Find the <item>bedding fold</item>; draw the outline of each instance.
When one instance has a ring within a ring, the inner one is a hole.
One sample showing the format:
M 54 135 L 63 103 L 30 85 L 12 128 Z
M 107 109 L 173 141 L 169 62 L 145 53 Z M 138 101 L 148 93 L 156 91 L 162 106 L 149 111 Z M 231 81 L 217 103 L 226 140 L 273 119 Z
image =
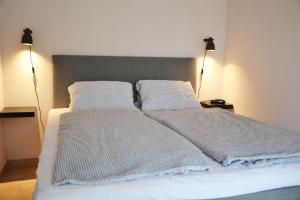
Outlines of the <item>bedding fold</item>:
M 274 127 L 255 120 L 238 115 L 228 111 L 216 108 L 217 109 L 188 109 L 173 111 L 147 111 L 145 114 L 174 130 L 189 140 L 198 147 L 207 155 L 225 166 L 234 166 L 238 167 L 242 165 L 249 167 L 265 166 L 275 164 L 293 162 L 300 162 L 300 134 L 283 129 Z
M 139 111 L 111 110 L 101 110 L 96 111 L 89 111 L 71 112 L 61 115 L 58 137 L 58 149 L 52 179 L 54 185 L 71 184 L 104 184 L 131 180 L 146 177 L 176 175 L 184 175 L 192 172 L 209 170 L 205 157 L 201 151 L 187 140 L 173 131 L 157 122 L 145 116 Z

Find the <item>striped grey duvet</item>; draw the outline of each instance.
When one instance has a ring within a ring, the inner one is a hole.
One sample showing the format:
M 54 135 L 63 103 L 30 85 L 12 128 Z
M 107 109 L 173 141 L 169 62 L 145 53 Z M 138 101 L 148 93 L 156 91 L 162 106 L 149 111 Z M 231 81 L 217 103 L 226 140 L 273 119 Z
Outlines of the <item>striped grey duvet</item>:
M 205 154 L 226 166 L 239 166 L 244 165 L 249 167 L 264 166 L 273 164 L 300 161 L 300 134 L 288 131 L 280 128 L 276 128 L 254 120 L 220 109 L 187 109 L 175 111 L 150 111 L 145 114 L 171 128 L 185 137 L 200 148 Z
M 72 184 L 103 184 L 124 181 L 146 177 L 173 175 L 183 175 L 193 171 L 207 171 L 206 161 L 202 152 L 183 137 L 157 122 L 145 116 L 138 111 L 105 110 L 107 111 L 92 111 L 74 112 L 66 113 L 61 116 L 58 139 L 58 149 L 53 176 L 53 185 Z

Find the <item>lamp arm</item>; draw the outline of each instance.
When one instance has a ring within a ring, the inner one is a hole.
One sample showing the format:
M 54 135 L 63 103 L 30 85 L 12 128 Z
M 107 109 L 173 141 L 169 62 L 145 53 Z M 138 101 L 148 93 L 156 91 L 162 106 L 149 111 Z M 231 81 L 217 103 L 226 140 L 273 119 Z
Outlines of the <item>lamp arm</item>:
M 207 50 L 205 50 L 205 54 L 203 58 L 203 60 L 200 76 L 200 77 L 199 81 L 200 79 L 199 86 L 197 94 L 198 100 L 200 96 L 200 91 L 202 84 L 202 80 L 204 72 L 205 60 L 207 54 Z

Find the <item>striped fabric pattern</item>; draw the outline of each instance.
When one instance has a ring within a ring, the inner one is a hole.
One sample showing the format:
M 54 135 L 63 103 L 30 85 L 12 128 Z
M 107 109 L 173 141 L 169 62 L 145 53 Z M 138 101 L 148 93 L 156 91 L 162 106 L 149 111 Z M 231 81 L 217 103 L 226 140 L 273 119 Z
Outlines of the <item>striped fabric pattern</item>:
M 53 185 L 72 184 L 104 184 L 131 180 L 146 177 L 174 175 L 184 175 L 195 171 L 199 171 L 203 172 L 208 170 L 204 156 L 200 150 L 183 137 L 157 122 L 145 116 L 139 111 L 111 110 L 103 110 L 99 111 L 89 111 L 71 112 L 61 115 L 58 139 L 58 151 L 53 176 Z
M 71 101 L 70 104 L 70 111 L 79 111 L 101 109 L 119 109 L 136 110 L 136 108 L 133 104 L 133 95 L 132 84 L 127 82 L 113 81 L 79 81 L 81 82 L 76 82 L 69 86 L 68 89 L 70 96 Z
M 201 108 L 197 98 L 194 93 L 193 88 L 190 82 L 179 81 L 169 80 L 141 80 L 136 83 L 136 88 L 139 93 L 143 111 L 148 110 L 172 110 L 188 108 Z
M 300 161 L 300 134 L 283 129 L 270 126 L 261 122 L 238 115 L 228 111 L 216 108 L 217 109 L 189 109 L 174 111 L 152 111 L 146 112 L 147 115 L 179 133 L 201 149 L 203 153 L 214 159 L 225 166 L 239 166 L 244 165 L 250 167 L 266 166 L 274 164 Z

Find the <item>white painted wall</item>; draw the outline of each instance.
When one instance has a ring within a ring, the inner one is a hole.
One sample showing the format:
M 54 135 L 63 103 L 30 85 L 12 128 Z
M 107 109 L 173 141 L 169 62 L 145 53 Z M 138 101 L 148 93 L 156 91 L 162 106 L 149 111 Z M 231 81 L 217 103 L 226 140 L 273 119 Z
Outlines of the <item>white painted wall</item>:
M 285 127 L 300 132 L 300 85 L 299 81 L 300 69 L 300 0 L 229 0 L 228 8 L 227 33 L 226 62 L 224 73 L 223 96 L 227 99 L 235 104 L 237 112 L 275 125 Z
M 0 120 L 0 173 L 6 162 L 6 155 L 5 140 L 3 130 L 3 123 L 1 119 Z M 4 105 L 3 88 L 3 78 L 2 69 L 1 48 L 1 42 L 0 45 L 0 110 L 2 110 Z
M 222 69 L 224 57 L 226 14 L 226 0 L 113 0 L 92 0 L 88 1 L 70 0 L 53 0 L 49 1 L 31 0 L 22 1 L 16 0 L 2 0 L 0 4 L 2 8 L 1 14 L 3 19 L 1 26 L 1 38 L 3 54 L 4 86 L 5 106 L 30 106 L 35 104 L 28 53 L 20 44 L 23 28 L 28 27 L 33 28 L 34 47 L 34 62 L 36 66 L 39 85 L 38 89 L 45 118 L 48 109 L 52 107 L 52 68 L 51 55 L 56 54 L 112 55 L 143 56 L 199 57 L 200 63 L 204 45 L 202 39 L 208 36 L 215 37 L 217 51 L 209 58 L 201 95 L 203 99 L 221 97 Z
M 1 54 L 2 56 L 1 51 L 2 53 L 1 48 L 1 42 L 0 45 L 0 110 L 2 110 L 4 106 L 4 100 L 3 85 L 3 78 L 2 63 L 2 58 Z

